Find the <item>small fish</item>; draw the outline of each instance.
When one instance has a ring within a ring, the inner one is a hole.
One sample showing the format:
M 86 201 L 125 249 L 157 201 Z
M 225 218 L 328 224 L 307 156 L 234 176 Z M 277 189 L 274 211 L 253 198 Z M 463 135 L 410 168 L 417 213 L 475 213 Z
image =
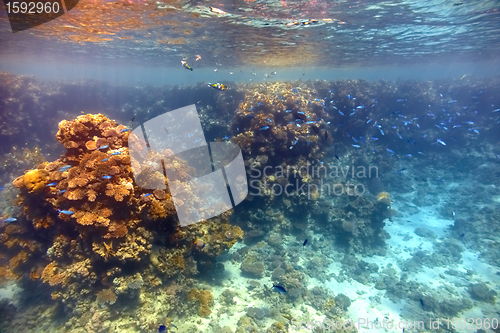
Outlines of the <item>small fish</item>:
M 284 287 L 277 285 L 273 284 L 273 287 L 277 292 L 282 293 L 286 293 L 286 291 Z
M 7 218 L 2 222 L 7 223 L 12 223 L 17 221 L 17 218 L 13 217 L 8 217 L 10 218 Z
M 192 71 L 193 71 L 193 70 L 186 61 L 181 61 L 182 66 L 186 69 Z
M 388 148 L 385 149 L 388 151 L 392 154 L 394 154 L 394 151 Z
M 110 179 L 113 177 L 109 175 L 106 175 L 101 178 L 103 179 Z
M 335 153 L 335 157 L 337 160 L 341 160 L 340 159 Z
M 399 132 L 396 132 L 396 133 L 399 138 L 399 139 L 403 139 L 403 138 Z
M 143 197 L 147 197 L 151 195 L 151 193 L 146 193 L 148 194 L 144 194 Z
M 358 148 L 360 148 L 360 145 L 354 144 L 351 146 Z
M 378 138 L 374 137 L 370 138 L 373 140 L 380 140 Z
M 67 165 L 65 166 L 60 168 L 59 170 L 60 172 L 64 172 L 68 170 L 70 167 L 71 169 L 71 165 Z
M 208 86 L 218 90 L 226 90 L 227 88 L 224 84 L 218 83 L 208 83 Z
M 164 325 L 160 325 L 158 331 L 160 333 L 166 333 L 167 327 Z
M 439 144 L 446 146 L 446 143 L 443 141 L 439 139 L 437 139 L 437 143 L 441 143 Z
M 97 149 L 101 150 L 109 148 L 109 145 L 104 145 L 100 147 Z
M 50 183 L 45 186 L 47 187 L 52 187 L 57 185 L 57 182 L 52 182 L 54 183 Z
M 454 221 L 455 219 L 456 214 L 455 211 L 452 212 L 453 217 Z
M 101 162 L 105 162 L 108 161 L 108 158 L 105 158 L 101 160 Z
M 401 175 L 404 170 L 405 172 L 406 168 L 403 168 L 399 170 L 398 173 L 399 174 Z
M 303 247 L 304 246 L 308 243 L 308 239 L 305 239 L 303 243 Z
M 274 71 L 270 73 L 272 74 L 270 75 L 276 75 L 278 73 Z
M 73 215 L 74 213 L 73 211 L 67 210 L 61 210 L 57 209 L 57 212 L 65 215 Z
M 405 101 L 405 99 L 397 99 L 397 102 L 401 102 Z
M 267 126 L 263 126 L 265 127 L 261 127 L 260 130 L 260 131 L 264 131 L 269 129 L 271 127 Z
M 500 108 L 498 109 L 496 109 L 491 112 L 500 112 Z
M 380 133 L 383 135 L 385 135 L 384 131 L 380 128 L 379 129 Z
M 460 234 L 459 238 L 463 238 L 465 235 L 465 233 L 461 233 L 463 234 Z
M 424 299 L 421 299 L 419 300 L 422 307 L 422 309 L 425 305 L 424 301 L 422 300 Z
M 63 194 L 68 190 L 61 190 L 57 192 L 59 193 L 57 194 Z
M 120 130 L 120 133 L 125 133 L 123 132 L 131 131 L 127 128 L 123 128 L 125 129 Z
M 119 155 L 122 153 L 120 151 L 116 151 L 110 154 L 113 156 Z

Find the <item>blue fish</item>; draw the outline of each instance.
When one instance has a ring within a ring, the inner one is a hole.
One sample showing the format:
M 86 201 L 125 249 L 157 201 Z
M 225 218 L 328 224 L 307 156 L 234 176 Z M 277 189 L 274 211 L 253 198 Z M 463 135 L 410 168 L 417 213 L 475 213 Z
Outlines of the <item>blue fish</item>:
M 335 157 L 337 160 L 341 160 L 340 159 L 335 153 Z
M 57 182 L 52 182 L 54 183 L 50 183 L 45 186 L 47 187 L 52 187 L 57 185 Z
M 399 170 L 398 173 L 399 174 L 401 175 L 404 170 L 405 172 L 406 168 L 403 168 Z
M 108 161 L 108 158 L 105 158 L 101 160 L 101 162 L 105 162 Z
M 73 215 L 74 213 L 73 211 L 67 210 L 61 210 L 57 209 L 57 212 L 60 213 L 64 214 L 65 215 Z
M 303 243 L 303 247 L 304 246 L 308 243 L 308 239 L 305 239 Z
M 366 123 L 367 124 L 371 122 L 371 119 L 368 119 Z
M 17 221 L 17 218 L 13 217 L 8 217 L 10 218 L 7 218 L 3 221 L 6 223 L 12 223 Z
M 380 133 L 383 135 L 385 135 L 384 131 L 380 128 L 379 129 Z
M 380 140 L 378 138 L 374 137 L 370 138 L 373 140 Z
M 120 130 L 120 134 L 121 133 L 129 131 L 131 131 L 127 128 L 123 128 L 125 129 Z
M 299 141 L 297 140 L 296 140 L 292 142 L 292 145 L 294 145 Z
M 360 148 L 360 145 L 354 144 L 351 146 L 358 148 Z
M 441 144 L 442 145 L 446 146 L 446 143 L 443 141 L 439 139 L 437 139 L 437 142 Z
M 167 327 L 164 325 L 160 325 L 158 331 L 160 333 L 166 333 Z
M 151 193 L 146 193 L 148 194 L 144 194 L 143 197 L 147 197 L 151 195 Z
M 344 116 L 344 113 L 342 111 L 338 110 L 339 114 L 343 116 Z
M 110 179 L 113 177 L 109 175 L 106 175 L 101 178 L 106 179 Z
M 116 152 L 111 153 L 112 156 L 119 155 L 122 153 L 120 151 L 116 151 Z
M 362 109 L 366 107 L 362 105 L 361 106 L 357 106 L 357 109 Z
M 106 149 L 110 146 L 109 145 L 105 145 L 98 148 L 100 150 Z
M 63 194 L 68 190 L 61 190 L 57 192 L 59 193 L 57 194 Z
M 403 138 L 398 131 L 397 133 L 396 131 L 397 136 L 401 139 L 403 139 Z
M 306 122 L 306 124 L 313 124 L 316 122 L 314 121 L 310 121 Z
M 397 99 L 397 102 L 401 102 L 405 101 L 405 99 Z
M 284 287 L 277 285 L 273 284 L 273 287 L 277 292 L 285 294 L 283 293 L 286 293 L 286 291 Z
M 59 170 L 60 172 L 64 172 L 68 170 L 70 167 L 71 169 L 71 165 L 67 165 L 65 166 L 60 168 Z
M 265 126 L 261 128 L 260 127 L 260 131 L 263 131 L 269 129 L 269 126 Z

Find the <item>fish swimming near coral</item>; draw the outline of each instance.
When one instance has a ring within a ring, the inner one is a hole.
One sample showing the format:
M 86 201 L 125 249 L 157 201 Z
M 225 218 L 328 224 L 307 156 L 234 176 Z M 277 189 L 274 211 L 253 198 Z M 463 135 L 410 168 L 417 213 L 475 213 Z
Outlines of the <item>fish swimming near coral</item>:
M 226 90 L 227 88 L 224 84 L 218 83 L 208 83 L 208 86 L 218 90 Z
M 273 285 L 273 290 L 274 288 L 277 292 L 282 293 L 286 293 L 286 291 L 284 287 L 274 284 Z
M 67 210 L 62 210 L 58 209 L 57 212 L 65 215 L 73 215 L 74 213 L 73 211 Z
M 112 176 L 108 175 L 103 176 L 102 178 L 107 180 L 112 178 Z
M 166 333 L 167 327 L 164 325 L 160 325 L 158 331 L 160 333 Z
M 308 239 L 305 239 L 303 243 L 303 247 L 304 246 L 308 243 Z
M 116 151 L 110 154 L 113 156 L 119 155 L 122 153 L 120 151 Z
M 97 149 L 101 150 L 109 148 L 109 145 L 104 145 L 100 147 Z
M 17 218 L 13 217 L 11 217 L 4 219 L 3 222 L 6 223 L 12 223 L 17 221 Z
M 71 169 L 71 165 L 67 165 L 65 166 L 60 168 L 59 170 L 60 172 L 64 172 L 68 170 L 70 167 Z
M 182 66 L 186 69 L 192 71 L 193 71 L 193 70 L 186 61 L 181 61 Z
M 54 183 L 50 183 L 45 186 L 47 187 L 52 187 L 57 185 L 57 182 L 52 182 Z

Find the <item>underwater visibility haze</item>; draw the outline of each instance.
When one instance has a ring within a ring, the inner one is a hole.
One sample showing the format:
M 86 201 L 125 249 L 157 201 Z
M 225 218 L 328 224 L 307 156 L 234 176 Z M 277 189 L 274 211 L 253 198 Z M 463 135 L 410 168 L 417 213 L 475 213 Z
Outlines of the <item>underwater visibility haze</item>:
M 0 13 L 0 332 L 145 333 L 412 332 L 500 333 L 500 5 L 496 0 L 355 1 L 197 0 L 63 0 L 64 15 L 32 27 L 16 30 L 19 18 L 11 15 L 15 1 L 5 0 Z

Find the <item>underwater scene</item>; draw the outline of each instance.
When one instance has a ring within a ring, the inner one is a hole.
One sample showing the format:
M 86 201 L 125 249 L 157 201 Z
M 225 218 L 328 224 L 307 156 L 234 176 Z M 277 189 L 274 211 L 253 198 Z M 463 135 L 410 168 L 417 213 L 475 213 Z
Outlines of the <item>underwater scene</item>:
M 500 2 L 492 0 L 478 1 L 220 0 L 38 0 L 19 2 L 4 0 L 0 15 L 0 333 L 34 332 L 109 333 L 273 333 L 379 332 L 398 333 L 500 333 Z

